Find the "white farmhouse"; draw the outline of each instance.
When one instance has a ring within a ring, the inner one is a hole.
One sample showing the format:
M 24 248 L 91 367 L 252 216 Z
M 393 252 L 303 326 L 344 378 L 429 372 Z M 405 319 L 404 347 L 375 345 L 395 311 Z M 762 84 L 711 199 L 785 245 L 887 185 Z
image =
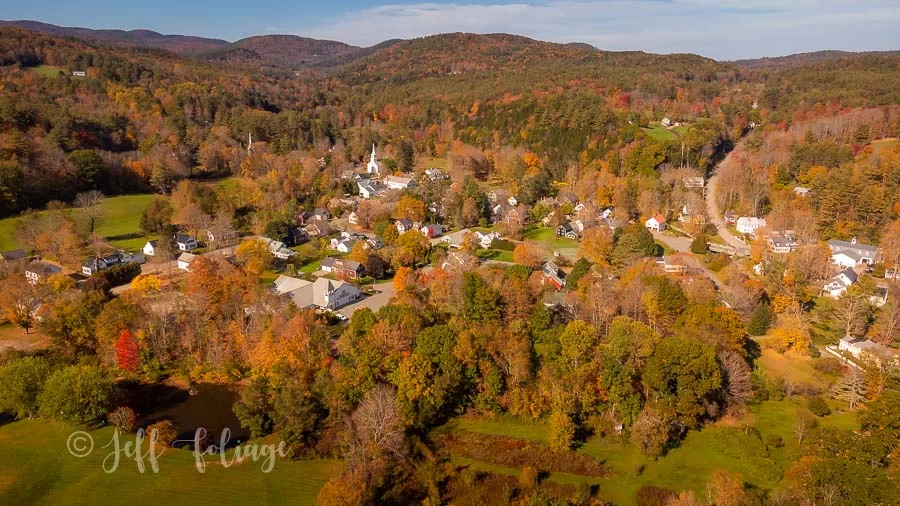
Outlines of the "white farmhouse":
M 760 228 L 764 228 L 767 226 L 765 218 L 749 217 L 739 217 L 736 223 L 737 231 L 742 234 L 755 235 Z

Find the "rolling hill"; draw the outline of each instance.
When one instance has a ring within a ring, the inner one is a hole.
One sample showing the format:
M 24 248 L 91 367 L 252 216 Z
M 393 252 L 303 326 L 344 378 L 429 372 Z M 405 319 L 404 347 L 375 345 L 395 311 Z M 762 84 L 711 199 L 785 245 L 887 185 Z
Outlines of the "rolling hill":
M 228 46 L 229 41 L 194 36 L 176 35 L 164 35 L 154 31 L 142 29 L 126 31 L 127 30 L 109 29 L 97 30 L 79 27 L 65 27 L 29 20 L 4 21 L 0 19 L 0 24 L 35 31 L 57 37 L 71 37 L 93 42 L 100 42 L 109 44 L 139 46 L 163 49 L 179 54 L 186 55 L 196 54 L 210 51 Z

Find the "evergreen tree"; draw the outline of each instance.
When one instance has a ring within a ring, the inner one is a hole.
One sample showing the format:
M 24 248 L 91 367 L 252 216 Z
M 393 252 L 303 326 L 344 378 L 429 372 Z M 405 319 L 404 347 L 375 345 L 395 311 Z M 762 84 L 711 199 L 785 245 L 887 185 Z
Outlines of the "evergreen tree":
M 771 307 L 767 304 L 763 303 L 756 306 L 756 307 L 751 315 L 750 320 L 747 326 L 748 333 L 753 336 L 761 336 L 766 334 L 771 325 L 774 315 Z

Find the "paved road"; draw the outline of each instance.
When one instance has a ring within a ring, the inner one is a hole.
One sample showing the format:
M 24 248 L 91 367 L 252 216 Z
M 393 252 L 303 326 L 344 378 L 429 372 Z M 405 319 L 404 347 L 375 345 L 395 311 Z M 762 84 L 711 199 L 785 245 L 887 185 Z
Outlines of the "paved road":
M 718 179 L 718 174 L 716 173 L 706 182 L 706 197 L 707 213 L 718 233 L 726 242 L 730 246 L 734 247 L 738 256 L 749 256 L 749 247 L 729 232 L 726 224 L 723 219 L 723 213 L 719 208 L 715 197 L 717 189 Z M 718 165 L 720 166 L 732 156 L 733 151 Z

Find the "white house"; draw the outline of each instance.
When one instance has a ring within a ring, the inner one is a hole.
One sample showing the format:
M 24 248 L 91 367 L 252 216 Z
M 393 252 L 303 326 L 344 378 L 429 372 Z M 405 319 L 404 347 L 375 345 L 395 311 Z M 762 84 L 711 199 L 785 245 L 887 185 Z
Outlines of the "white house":
M 858 243 L 854 237 L 850 242 L 838 240 L 829 240 L 828 243 L 832 253 L 832 262 L 842 267 L 847 268 L 863 265 L 870 265 L 875 263 L 878 255 L 878 247 Z
M 367 174 L 379 175 L 380 171 L 377 161 L 376 153 L 375 149 L 375 145 L 373 142 L 372 150 L 369 161 L 367 165 Z
M 389 175 L 382 179 L 384 183 L 388 189 L 394 189 L 401 190 L 411 188 L 415 186 L 415 182 L 413 178 L 407 177 Z
M 672 121 L 670 118 L 666 117 L 664 117 L 660 122 L 662 126 L 666 127 L 670 127 L 672 125 Z
M 805 197 L 809 195 L 810 191 L 809 189 L 804 187 L 798 186 L 797 186 L 793 188 L 793 191 L 795 195 Z
M 357 240 L 355 239 L 350 238 L 339 241 L 335 249 L 341 253 L 349 253 L 357 242 Z
M 152 240 L 147 242 L 144 246 L 142 250 L 143 254 L 147 256 L 155 256 L 157 251 L 158 244 L 158 240 Z
M 361 296 L 361 291 L 354 285 L 341 281 L 319 278 L 313 282 L 281 275 L 273 284 L 273 291 L 281 295 L 285 295 L 300 309 L 309 308 L 336 309 L 358 300 Z
M 665 230 L 666 226 L 666 219 L 660 213 L 648 219 L 645 223 L 645 227 L 652 232 L 660 232 Z
M 75 77 L 86 77 L 86 71 L 76 70 L 72 72 L 72 75 Z
M 195 237 L 185 234 L 177 234 L 175 237 L 175 242 L 179 250 L 183 252 L 190 251 L 198 248 L 198 243 Z
M 348 223 L 352 225 L 358 225 L 359 223 L 359 218 L 356 212 L 354 211 L 348 215 Z
M 764 218 L 748 217 L 739 217 L 736 223 L 737 231 L 742 234 L 755 235 L 758 229 L 766 227 L 766 221 Z
M 897 354 L 889 348 L 869 340 L 859 339 L 849 335 L 839 340 L 839 350 L 848 353 L 854 357 L 859 358 L 866 354 L 879 363 L 883 360 L 887 360 L 893 362 L 897 360 Z
M 498 232 L 493 232 L 483 233 L 479 231 L 476 231 L 473 236 L 475 240 L 482 248 L 487 249 L 491 247 L 492 243 L 495 239 L 500 239 L 501 237 Z
M 414 229 L 415 227 L 414 223 L 407 219 L 400 219 L 396 220 L 394 224 L 398 233 L 402 235 L 409 231 Z
M 286 260 L 295 255 L 296 251 L 287 248 L 284 242 L 274 240 L 266 237 L 259 238 L 259 240 L 265 243 L 270 252 L 276 259 Z
M 186 271 L 190 271 L 190 265 L 200 256 L 185 252 L 178 257 L 177 262 L 177 268 Z
M 857 282 L 858 276 L 856 272 L 848 268 L 841 272 L 830 281 L 823 287 L 823 291 L 836 299 L 846 292 L 848 288 Z
M 144 259 L 143 254 L 133 255 L 127 252 L 121 251 L 101 257 L 97 256 L 90 259 L 82 264 L 82 275 L 90 276 L 100 271 L 105 270 L 118 265 L 133 263 L 139 264 L 144 263 Z

